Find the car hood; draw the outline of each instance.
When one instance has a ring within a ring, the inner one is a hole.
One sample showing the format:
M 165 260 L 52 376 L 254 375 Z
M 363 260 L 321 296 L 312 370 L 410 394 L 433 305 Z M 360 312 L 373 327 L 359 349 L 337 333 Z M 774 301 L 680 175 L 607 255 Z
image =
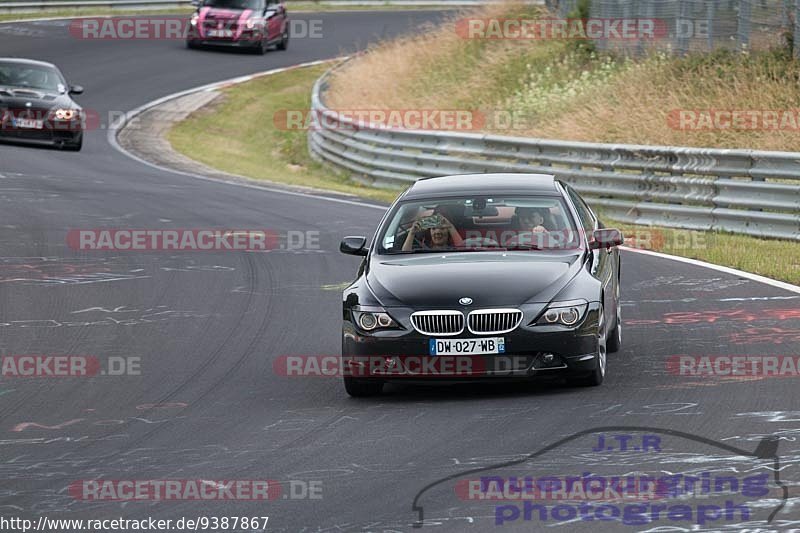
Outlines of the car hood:
M 200 19 L 206 21 L 229 21 L 244 20 L 250 17 L 254 12 L 250 9 L 237 9 L 223 8 L 203 7 L 199 13 Z
M 68 107 L 76 109 L 79 108 L 69 96 L 65 94 L 37 89 L 31 89 L 8 87 L 0 87 L 0 109 L 9 109 L 20 110 L 28 108 L 34 110 L 47 110 L 57 107 Z
M 459 299 L 463 297 L 472 298 L 474 307 L 518 306 L 528 302 L 550 302 L 577 273 L 581 267 L 578 254 L 525 253 L 527 254 L 478 252 L 479 253 L 405 255 L 398 257 L 373 257 L 366 279 L 376 298 L 386 307 L 409 307 L 417 309 L 434 308 L 460 308 Z

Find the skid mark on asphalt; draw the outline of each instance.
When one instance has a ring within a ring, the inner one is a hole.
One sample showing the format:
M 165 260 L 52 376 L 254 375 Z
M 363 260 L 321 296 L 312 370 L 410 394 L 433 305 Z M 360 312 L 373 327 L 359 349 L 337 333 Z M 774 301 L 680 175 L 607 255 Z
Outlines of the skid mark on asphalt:
M 800 296 L 758 296 L 754 297 L 748 297 L 710 298 L 705 298 L 689 297 L 677 299 L 651 299 L 621 300 L 622 306 L 634 307 L 644 303 L 651 304 L 655 303 L 658 304 L 692 303 L 703 302 L 701 303 L 713 302 L 744 302 L 800 300 Z
M 98 283 L 150 278 L 130 271 L 114 271 L 112 261 L 101 259 L 83 261 L 53 257 L 6 257 L 0 259 L 0 283 L 19 283 L 25 285 L 66 285 Z
M 0 321 L 0 327 L 39 328 L 77 327 L 96 326 L 135 326 L 177 320 L 186 320 L 207 319 L 220 316 L 214 314 L 183 310 L 175 310 L 160 306 L 155 308 L 140 310 L 136 309 L 128 310 L 123 307 L 115 310 L 107 310 L 100 307 L 95 307 L 73 312 L 74 313 L 96 313 L 102 315 L 121 315 L 125 313 L 131 313 L 138 314 L 138 316 L 100 316 L 91 320 L 81 321 L 69 321 L 53 319 L 20 320 Z
M 634 283 L 627 287 L 631 290 L 641 290 L 668 286 L 672 292 L 678 289 L 682 289 L 690 291 L 709 292 L 713 292 L 722 291 L 751 283 L 749 280 L 717 277 L 713 278 L 690 278 L 679 275 L 673 276 L 662 276 Z
M 638 319 L 624 320 L 625 326 L 639 326 L 693 324 L 736 322 L 755 322 L 766 321 L 770 322 L 794 320 L 800 319 L 800 308 L 771 308 L 761 309 L 748 308 L 744 309 L 722 309 L 663 313 L 659 319 Z

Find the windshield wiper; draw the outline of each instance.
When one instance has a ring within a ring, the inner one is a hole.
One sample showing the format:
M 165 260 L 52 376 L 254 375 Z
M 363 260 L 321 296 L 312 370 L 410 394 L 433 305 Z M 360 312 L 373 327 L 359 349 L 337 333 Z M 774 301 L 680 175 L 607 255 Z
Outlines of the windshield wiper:
M 507 247 L 493 246 L 487 247 L 454 247 L 438 249 L 422 249 L 407 251 L 403 251 L 389 252 L 388 255 L 403 255 L 420 254 L 443 253 L 463 253 L 486 252 L 501 252 L 509 250 Z
M 509 250 L 529 250 L 540 251 L 544 249 L 537 245 L 533 244 L 518 244 L 506 247 Z

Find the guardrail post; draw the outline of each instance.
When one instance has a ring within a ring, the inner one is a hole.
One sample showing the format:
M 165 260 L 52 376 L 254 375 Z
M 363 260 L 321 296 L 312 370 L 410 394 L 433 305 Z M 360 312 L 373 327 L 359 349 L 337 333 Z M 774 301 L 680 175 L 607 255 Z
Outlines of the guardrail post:
M 711 52 L 715 49 L 714 33 L 714 28 L 715 16 L 717 8 L 717 4 L 719 0 L 712 0 L 708 2 L 707 11 L 707 43 L 708 51 Z
M 751 22 L 751 5 L 750 0 L 739 0 L 739 10 L 737 20 L 737 43 L 740 51 L 744 51 L 748 49 L 750 44 Z
M 653 0 L 642 0 L 639 4 L 639 18 L 643 18 L 652 21 L 655 19 L 655 8 Z M 638 40 L 637 53 L 639 56 L 643 56 L 646 51 L 645 40 L 641 35 Z
M 684 55 L 688 53 L 688 36 L 686 30 L 686 22 L 689 18 L 689 6 L 687 0 L 679 0 L 678 11 L 679 15 L 675 25 L 676 39 L 676 52 L 680 55 Z
M 791 14 L 794 23 L 793 40 L 793 50 L 795 58 L 800 59 L 800 0 L 795 0 L 791 3 L 793 3 Z

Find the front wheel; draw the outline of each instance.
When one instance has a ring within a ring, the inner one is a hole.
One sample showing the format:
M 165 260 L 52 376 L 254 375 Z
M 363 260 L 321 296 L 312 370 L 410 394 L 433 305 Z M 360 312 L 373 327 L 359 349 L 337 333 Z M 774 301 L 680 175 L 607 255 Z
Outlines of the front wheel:
M 343 378 L 346 392 L 352 397 L 367 397 L 379 395 L 382 391 L 384 383 L 376 379 L 359 379 L 347 376 Z
M 267 53 L 268 49 L 268 41 L 266 37 L 262 37 L 259 41 L 257 45 L 254 49 L 255 53 L 259 55 L 263 55 Z
M 287 49 L 288 48 L 289 38 L 289 34 L 288 29 L 285 29 L 282 35 L 281 40 L 277 45 L 277 49 L 283 51 Z
M 605 329 L 605 313 L 601 307 L 598 324 L 597 341 L 597 346 L 596 367 L 590 375 L 585 377 L 572 380 L 576 385 L 585 386 L 598 386 L 603 383 L 607 367 L 607 339 Z
M 615 326 L 608 336 L 607 345 L 607 353 L 613 353 L 620 351 L 622 340 L 622 330 L 621 307 L 619 283 L 618 282 L 616 292 Z

